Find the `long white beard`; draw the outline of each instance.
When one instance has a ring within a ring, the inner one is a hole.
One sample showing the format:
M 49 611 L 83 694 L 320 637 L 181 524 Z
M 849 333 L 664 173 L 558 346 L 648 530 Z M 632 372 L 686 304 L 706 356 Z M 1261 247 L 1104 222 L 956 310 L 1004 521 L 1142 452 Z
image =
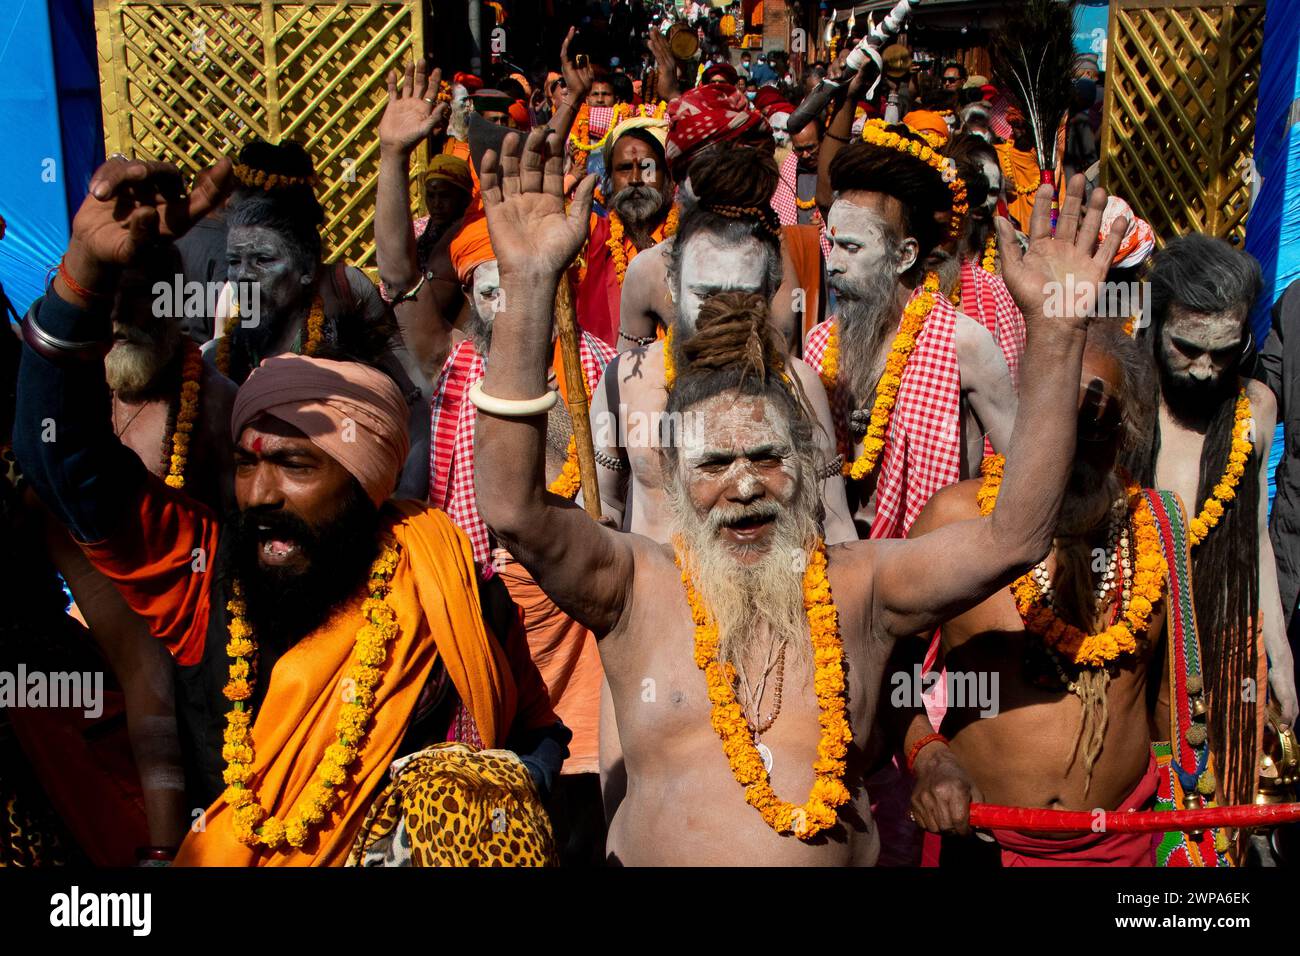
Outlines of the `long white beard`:
M 811 663 L 811 643 L 803 600 L 803 571 L 808 553 L 819 532 L 816 511 L 818 489 L 808 470 L 795 498 L 784 508 L 772 502 L 752 507 L 713 511 L 701 518 L 690 504 L 687 494 L 675 487 L 669 494 L 676 531 L 684 543 L 684 561 L 698 594 L 719 628 L 720 659 L 753 676 L 757 667 L 784 641 L 787 674 L 799 673 Z M 767 550 L 752 564 L 738 562 L 736 552 L 717 534 L 720 526 L 743 515 L 774 513 L 776 519 Z
M 153 338 L 135 338 L 116 342 L 105 358 L 105 376 L 110 389 L 121 396 L 128 398 L 150 394 L 153 389 L 155 381 L 173 357 L 180 342 L 180 332 L 177 326 L 165 326 L 161 342 Z

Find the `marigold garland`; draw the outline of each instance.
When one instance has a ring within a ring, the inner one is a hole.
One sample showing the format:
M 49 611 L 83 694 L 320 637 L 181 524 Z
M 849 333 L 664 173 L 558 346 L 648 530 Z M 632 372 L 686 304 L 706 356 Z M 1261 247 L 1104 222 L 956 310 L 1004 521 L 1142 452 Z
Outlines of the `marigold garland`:
M 826 571 L 825 543 L 820 538 L 809 557 L 803 580 L 804 602 L 809 622 L 815 670 L 813 684 L 818 703 L 821 733 L 813 766 L 815 777 L 807 802 L 799 807 L 775 795 L 748 721 L 735 695 L 735 668 L 719 660 L 720 641 L 718 628 L 698 595 L 682 557 L 680 541 L 675 542 L 675 556 L 695 626 L 694 661 L 705 674 L 711 706 L 711 725 L 721 740 L 735 780 L 745 788 L 745 799 L 774 831 L 808 840 L 837 823 L 836 809 L 851 798 L 844 781 L 847 748 L 853 737 L 847 715 L 843 646 Z
M 675 362 L 673 353 L 674 329 L 670 324 L 663 340 L 663 354 L 665 385 L 667 390 L 671 391 L 674 386 L 676 377 Z
M 926 274 L 921 292 L 911 300 L 905 308 L 898 332 L 893 342 L 877 387 L 873 408 L 861 455 L 851 463 L 846 462 L 844 473 L 854 480 L 862 480 L 872 473 L 879 461 L 884 449 L 890 420 L 907 363 L 934 305 L 934 296 L 939 290 L 939 280 L 934 272 Z M 834 325 L 829 332 L 821 369 L 821 378 L 829 394 L 837 385 L 839 351 L 838 346 L 838 327 Z
M 996 233 L 991 233 L 986 242 L 981 264 L 983 269 L 990 274 L 997 274 L 997 265 L 998 253 Z
M 574 499 L 581 488 L 581 476 L 577 453 L 576 434 L 571 434 L 568 444 L 565 462 L 559 475 L 548 486 L 548 491 L 570 500 Z M 591 397 L 591 390 L 584 370 L 583 377 L 584 389 L 589 401 Z M 563 368 L 559 374 L 564 374 Z
M 226 319 L 221 336 L 217 341 L 215 363 L 217 368 L 223 375 L 230 377 L 230 359 L 234 333 L 239 323 L 240 316 L 237 301 L 233 301 L 230 316 Z M 314 355 L 323 341 L 324 317 L 323 303 L 320 295 L 316 295 L 313 300 L 306 324 L 306 341 L 300 354 L 307 355 Z
M 606 245 L 614 264 L 617 281 L 620 287 L 624 284 L 627 268 L 640 252 L 632 242 L 626 240 L 623 223 L 617 213 L 611 209 L 608 214 L 610 234 L 606 241 Z M 676 234 L 679 220 L 679 207 L 673 203 L 665 220 L 652 234 L 651 238 L 658 243 Z M 631 245 L 630 255 L 628 249 Z
M 883 119 L 869 119 L 863 125 L 861 138 L 866 143 L 894 150 L 913 157 L 930 166 L 938 172 L 952 194 L 952 207 L 949 225 L 950 238 L 960 237 L 964 220 L 969 210 L 966 185 L 960 176 L 953 160 L 940 154 L 933 146 L 889 130 Z
M 1135 545 L 1131 599 L 1120 620 L 1098 633 L 1087 633 L 1061 620 L 1047 604 L 1031 572 L 1018 578 L 1010 588 L 1026 630 L 1041 637 L 1046 645 L 1065 660 L 1081 667 L 1102 667 L 1122 655 L 1134 653 L 1138 650 L 1137 636 L 1146 633 L 1154 608 L 1163 598 L 1166 569 L 1154 516 L 1137 485 L 1127 485 L 1128 515 Z M 1000 490 L 1005 460 L 1000 454 L 985 458 L 981 466 L 982 482 L 976 497 L 980 513 L 986 516 L 992 512 Z
M 377 687 L 391 640 L 397 635 L 396 613 L 387 602 L 390 582 L 399 561 L 399 546 L 390 539 L 370 569 L 369 594 L 362 606 L 362 623 L 356 634 L 353 662 L 344 678 L 354 690 L 354 696 L 342 704 L 336 725 L 337 741 L 327 747 L 313 780 L 294 805 L 301 808 L 286 821 L 267 815 L 250 786 L 255 758 L 251 729 L 251 713 L 247 703 L 253 692 L 251 660 L 257 649 L 254 634 L 246 619 L 247 610 L 239 583 L 235 581 L 227 608 L 231 614 L 226 652 L 232 661 L 223 695 L 234 704 L 228 713 L 222 755 L 227 765 L 222 777 L 227 786 L 224 796 L 234 811 L 233 822 L 236 838 L 246 846 L 276 849 L 286 843 L 293 848 L 303 847 L 313 827 L 322 823 L 341 795 L 340 787 L 348 782 L 348 767 L 358 759 L 360 741 L 368 732 L 374 713 Z
M 1234 432 L 1227 464 L 1223 474 L 1212 490 L 1211 497 L 1206 499 L 1199 514 L 1190 520 L 1188 527 L 1189 540 L 1192 547 L 1199 545 L 1217 524 L 1224 514 L 1226 504 L 1235 498 L 1237 486 L 1245 470 L 1247 461 L 1253 449 L 1249 436 L 1252 421 L 1252 407 L 1244 386 L 1240 391 L 1236 404 Z
M 165 483 L 172 488 L 181 489 L 185 486 L 185 473 L 189 447 L 199 407 L 200 379 L 202 374 L 203 360 L 197 344 L 187 340 L 185 344 L 185 354 L 182 370 L 182 380 L 174 429 L 165 447 L 170 446 L 167 474 L 164 479 Z
M 264 188 L 268 190 L 283 187 L 311 184 L 315 178 L 311 176 L 293 176 L 284 174 L 272 173 L 252 167 L 246 164 L 238 163 L 233 168 L 233 172 L 237 180 L 244 186 Z

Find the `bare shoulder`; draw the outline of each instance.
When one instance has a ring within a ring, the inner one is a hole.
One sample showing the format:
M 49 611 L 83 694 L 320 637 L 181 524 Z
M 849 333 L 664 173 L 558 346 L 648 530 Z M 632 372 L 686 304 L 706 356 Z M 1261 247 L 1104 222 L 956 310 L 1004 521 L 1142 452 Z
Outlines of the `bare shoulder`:
M 628 282 L 640 285 L 661 281 L 666 272 L 668 259 L 672 240 L 670 238 L 635 256 L 627 267 L 625 278 L 625 288 Z
M 618 360 L 618 376 L 620 385 L 636 388 L 662 387 L 665 375 L 663 339 L 646 346 L 642 346 L 620 353 Z
M 910 529 L 908 537 L 914 538 L 951 524 L 981 517 L 977 495 L 981 482 L 978 478 L 954 483 L 940 489 L 929 499 Z
M 1246 383 L 1247 396 L 1251 404 L 1251 411 L 1255 426 L 1255 447 L 1261 454 L 1266 455 L 1272 439 L 1272 433 L 1277 421 L 1277 401 L 1272 391 L 1264 383 L 1250 378 Z
M 955 321 L 955 345 L 964 383 L 969 373 L 984 370 L 995 371 L 1000 363 L 1005 370 L 1005 360 L 995 337 L 983 324 L 962 312 L 958 312 Z

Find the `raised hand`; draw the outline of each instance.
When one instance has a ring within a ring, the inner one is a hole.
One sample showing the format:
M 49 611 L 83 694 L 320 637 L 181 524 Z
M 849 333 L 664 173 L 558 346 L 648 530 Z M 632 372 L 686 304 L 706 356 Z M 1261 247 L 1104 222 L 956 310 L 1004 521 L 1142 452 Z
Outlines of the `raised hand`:
M 560 53 L 561 71 L 565 82 L 568 100 L 576 108 L 584 102 L 594 82 L 594 68 L 586 58 L 580 67 L 568 53 L 569 46 L 577 30 L 571 26 L 563 42 Z
M 595 175 L 587 176 L 579 185 L 567 212 L 563 190 L 564 146 L 559 134 L 540 126 L 529 133 L 526 142 L 514 132 L 506 137 L 500 155 L 490 150 L 485 154 L 480 179 L 491 241 L 503 279 L 509 273 L 547 279 L 559 275 L 577 255 L 587 237 Z
M 1009 221 L 1004 218 L 997 219 L 998 243 L 1003 265 L 1003 278 L 1021 310 L 1028 317 L 1042 317 L 1062 320 L 1076 327 L 1084 327 L 1095 310 L 1099 284 L 1104 280 L 1128 223 L 1122 219 L 1116 221 L 1104 241 L 1099 244 L 1098 236 L 1107 196 L 1101 188 L 1094 190 L 1084 211 L 1085 178 L 1080 173 L 1069 182 L 1062 204 L 1055 233 L 1051 229 L 1052 186 L 1044 184 L 1035 196 L 1034 210 L 1031 218 L 1028 250 L 1022 253 Z
M 381 149 L 392 150 L 408 155 L 435 130 L 445 125 L 449 114 L 448 105 L 436 103 L 442 73 L 438 68 L 426 76 L 423 59 L 414 64 L 407 64 L 401 74 L 391 70 L 387 79 L 388 101 L 378 127 Z
M 75 216 L 65 264 L 80 284 L 94 290 L 101 276 L 132 263 L 144 248 L 160 240 L 175 240 L 220 203 L 233 187 L 233 165 L 227 157 L 199 174 L 188 193 L 181 173 L 173 164 L 114 157 L 98 168 L 92 177 L 89 192 Z

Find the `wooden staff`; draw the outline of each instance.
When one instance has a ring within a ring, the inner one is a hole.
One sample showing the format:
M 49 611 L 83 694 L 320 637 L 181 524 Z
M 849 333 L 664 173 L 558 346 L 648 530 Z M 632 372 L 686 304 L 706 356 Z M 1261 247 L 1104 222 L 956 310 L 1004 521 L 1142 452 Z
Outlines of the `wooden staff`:
M 585 373 L 581 358 L 576 310 L 567 271 L 561 277 L 555 299 L 555 317 L 561 348 L 562 363 L 567 393 L 566 404 L 570 414 L 577 455 L 584 508 L 593 519 L 600 519 L 602 515 L 589 413 Z

